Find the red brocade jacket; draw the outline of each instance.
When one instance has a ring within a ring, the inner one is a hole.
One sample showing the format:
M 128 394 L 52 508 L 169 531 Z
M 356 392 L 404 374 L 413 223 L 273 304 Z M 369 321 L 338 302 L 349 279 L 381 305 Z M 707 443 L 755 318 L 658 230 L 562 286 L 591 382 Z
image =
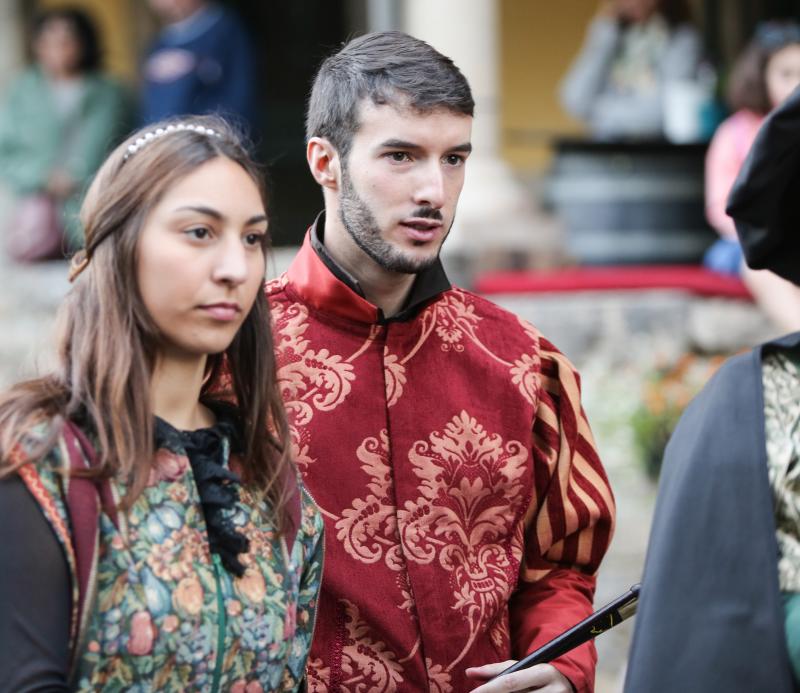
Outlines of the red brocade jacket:
M 523 656 L 591 613 L 596 572 L 613 531 L 614 500 L 580 404 L 579 377 L 569 362 L 529 324 L 480 297 L 446 284 L 407 319 L 383 321 L 378 310 L 329 269 L 307 239 L 288 271 L 265 287 L 271 304 L 280 385 L 291 421 L 295 460 L 324 516 L 326 528 L 325 566 L 315 634 L 308 666 L 308 689 L 315 693 L 353 691 L 461 693 L 477 685 L 463 674 L 467 667 Z M 596 651 L 589 643 L 552 662 L 580 692 L 593 690 Z

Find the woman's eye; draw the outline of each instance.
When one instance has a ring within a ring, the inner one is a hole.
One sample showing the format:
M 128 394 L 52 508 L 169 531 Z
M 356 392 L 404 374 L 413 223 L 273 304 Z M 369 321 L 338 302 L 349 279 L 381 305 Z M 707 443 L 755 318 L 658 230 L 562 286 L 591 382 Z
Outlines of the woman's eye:
M 245 239 L 245 243 L 250 246 L 259 246 L 264 244 L 266 239 L 266 234 L 253 232 L 246 234 Z
M 199 240 L 202 240 L 208 238 L 210 234 L 208 229 L 204 227 L 194 227 L 186 230 L 186 234 L 192 238 Z

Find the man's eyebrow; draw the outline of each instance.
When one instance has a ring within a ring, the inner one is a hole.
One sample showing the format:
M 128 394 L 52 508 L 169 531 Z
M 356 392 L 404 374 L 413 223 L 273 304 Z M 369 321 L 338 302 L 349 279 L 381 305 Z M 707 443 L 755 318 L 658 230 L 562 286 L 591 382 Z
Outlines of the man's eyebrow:
M 226 217 L 217 210 L 209 207 L 200 205 L 196 206 L 192 205 L 187 205 L 175 209 L 174 212 L 187 211 L 193 211 L 213 218 L 217 220 L 222 220 Z M 266 222 L 267 218 L 265 214 L 260 214 L 250 217 L 245 224 L 249 226 L 262 222 Z
M 388 139 L 381 143 L 380 147 L 383 148 L 411 149 L 419 149 L 420 145 L 413 142 L 397 139 Z M 469 153 L 472 151 L 472 147 L 471 143 L 467 142 L 455 146 L 449 149 L 450 152 Z
M 449 151 L 453 152 L 464 153 L 471 153 L 472 149 L 472 145 L 470 142 L 466 142 L 450 149 Z
M 403 140 L 399 139 L 388 139 L 381 143 L 380 147 L 383 148 L 414 149 L 418 149 L 419 145 L 413 142 Z

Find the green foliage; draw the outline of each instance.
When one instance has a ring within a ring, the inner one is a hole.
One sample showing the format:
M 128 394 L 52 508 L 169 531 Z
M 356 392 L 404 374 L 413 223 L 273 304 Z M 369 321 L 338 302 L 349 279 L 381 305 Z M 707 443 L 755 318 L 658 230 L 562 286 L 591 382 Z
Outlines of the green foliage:
M 665 447 L 686 406 L 701 389 L 721 364 L 725 357 L 718 356 L 707 358 L 688 352 L 680 357 L 676 363 L 655 368 L 645 376 L 640 404 L 631 415 L 630 422 L 637 454 L 648 476 L 655 481 L 658 477 Z

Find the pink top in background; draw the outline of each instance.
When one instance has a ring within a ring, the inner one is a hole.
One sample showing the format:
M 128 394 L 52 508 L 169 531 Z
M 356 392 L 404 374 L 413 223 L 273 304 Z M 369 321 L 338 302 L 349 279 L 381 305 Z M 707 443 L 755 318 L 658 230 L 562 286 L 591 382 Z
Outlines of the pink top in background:
M 726 203 L 730 190 L 755 138 L 764 116 L 747 110 L 740 110 L 722 122 L 716 131 L 710 143 L 706 158 L 705 179 L 705 202 L 707 220 L 722 237 L 733 240 L 737 239 L 733 220 L 725 212 Z

